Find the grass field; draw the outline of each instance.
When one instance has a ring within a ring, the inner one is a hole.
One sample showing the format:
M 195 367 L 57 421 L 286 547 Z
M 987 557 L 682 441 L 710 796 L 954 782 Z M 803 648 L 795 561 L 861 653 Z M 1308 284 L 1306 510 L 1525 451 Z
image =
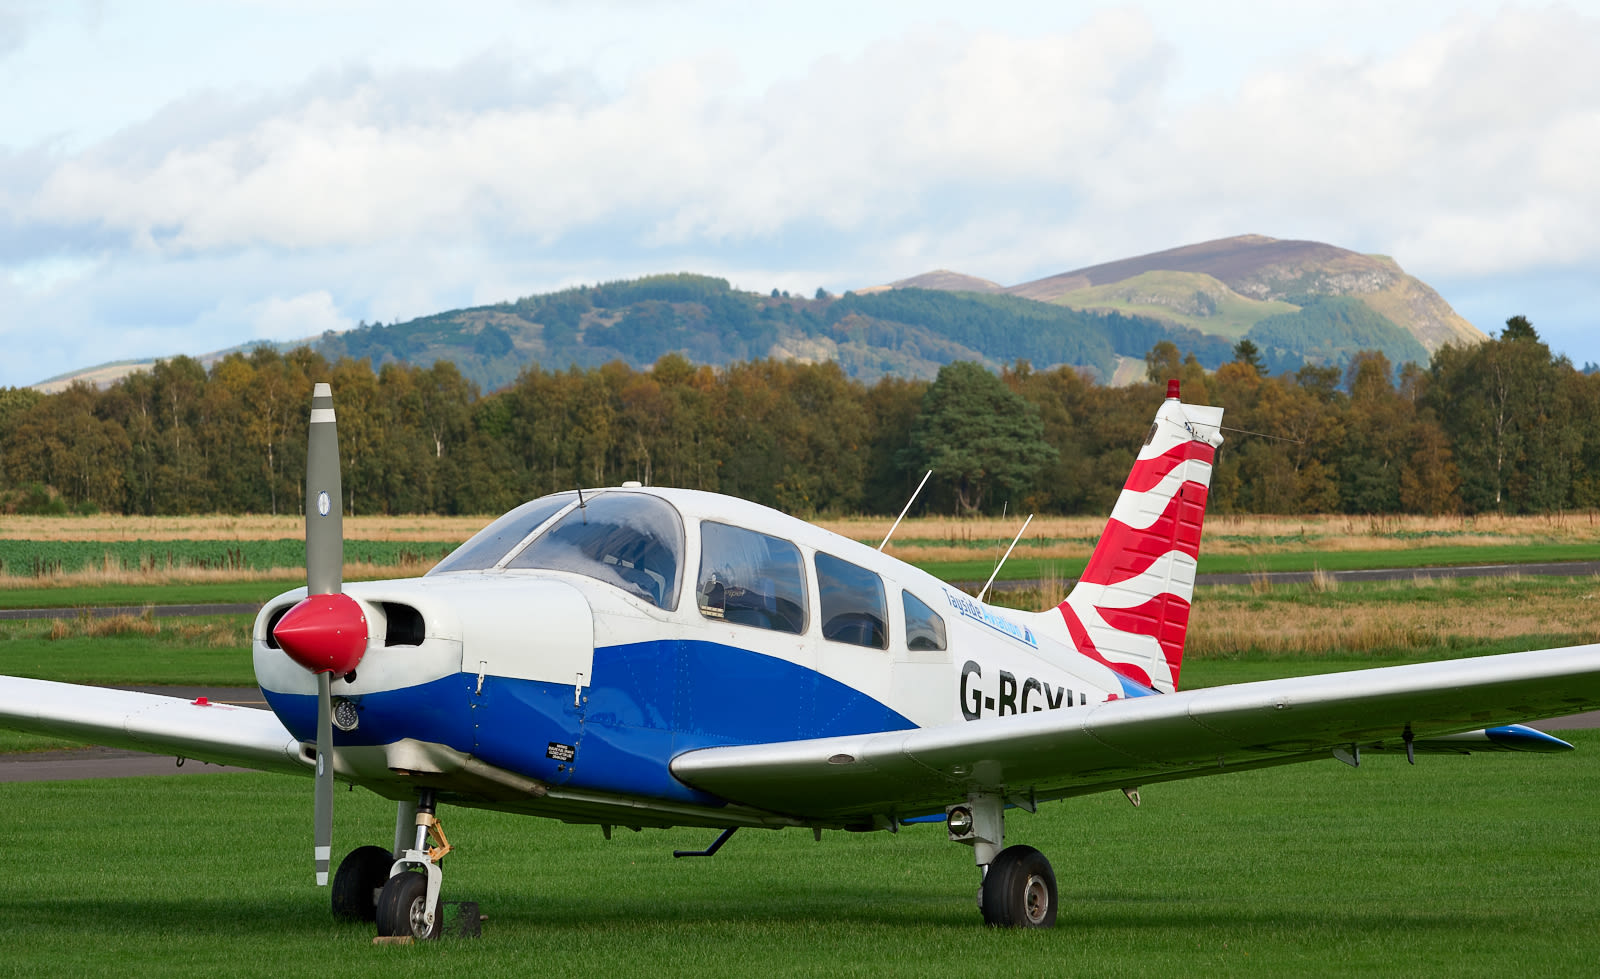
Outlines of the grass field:
M 1008 819 L 1008 842 L 1036 845 L 1055 862 L 1064 910 L 1053 933 L 994 933 L 980 925 L 970 850 L 946 842 L 938 825 L 877 834 L 740 832 L 713 860 L 672 860 L 670 850 L 709 844 L 709 831 L 620 831 L 608 843 L 595 828 L 447 807 L 441 813 L 457 851 L 446 863 L 446 900 L 477 900 L 489 916 L 482 939 L 403 948 L 371 946 L 371 928 L 332 923 L 308 865 L 311 782 L 281 776 L 213 774 L 84 782 L 0 784 L 13 851 L 0 900 L 7 920 L 0 975 L 166 974 L 398 975 L 403 973 L 844 976 L 983 972 L 1086 975 L 1589 975 L 1600 952 L 1593 802 L 1600 791 L 1600 732 L 1566 732 L 1580 751 L 1554 756 L 1372 758 L 1355 771 L 1333 761 L 1148 787 L 1137 811 L 1117 793 L 1056 803 Z M 1184 687 L 1600 639 L 1600 581 L 1516 578 L 1209 588 L 1197 594 Z M 57 622 L 0 622 L 0 672 L 99 682 L 251 684 L 246 617 L 98 622 L 71 615 Z M 365 842 L 388 843 L 393 806 L 363 791 L 337 793 L 336 855 Z M 0 734 L 0 751 L 43 746 L 43 740 Z M 1052 595 L 1015 596 L 1037 608 Z
M 19 975 L 120 973 L 366 976 L 449 972 L 466 975 L 828 976 L 969 974 L 1160 975 L 1589 975 L 1600 952 L 1592 808 L 1600 785 L 1600 735 L 1576 732 L 1580 752 L 1557 756 L 1369 760 L 1356 770 L 1329 762 L 1150 787 L 1137 811 L 1116 794 L 1056 803 L 1008 819 L 1008 840 L 1040 847 L 1054 861 L 1063 905 L 1058 928 L 1045 934 L 985 930 L 972 903 L 978 878 L 967 849 L 946 842 L 938 825 L 865 835 L 743 831 L 713 859 L 674 861 L 669 851 L 709 843 L 708 831 L 620 832 L 608 843 L 596 829 L 493 813 L 441 809 L 457 852 L 446 861 L 446 900 L 477 900 L 488 917 L 481 940 L 374 948 L 369 927 L 332 923 L 309 868 L 310 782 L 285 777 L 219 774 L 93 782 L 0 785 L 14 851 L 0 900 L 8 924 L 0 973 Z M 336 854 L 366 842 L 386 843 L 394 819 L 391 805 L 361 791 L 337 794 Z

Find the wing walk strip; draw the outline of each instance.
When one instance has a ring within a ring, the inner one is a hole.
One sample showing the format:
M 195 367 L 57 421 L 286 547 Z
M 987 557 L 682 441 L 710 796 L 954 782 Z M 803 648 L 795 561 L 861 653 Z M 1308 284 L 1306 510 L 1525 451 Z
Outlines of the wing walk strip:
M 1038 712 L 913 730 L 782 743 L 697 749 L 676 757 L 671 771 L 684 782 L 735 802 L 777 812 L 816 812 L 820 804 L 835 818 L 890 812 L 907 815 L 934 810 L 974 788 L 1057 798 L 1117 786 L 1214 773 L 1217 768 L 1256 767 L 1328 754 L 1335 748 L 1399 749 L 1407 726 L 1419 741 L 1534 719 L 1577 713 L 1600 707 L 1600 645 L 1587 646 L 1268 681 L 1116 701 L 1074 710 Z

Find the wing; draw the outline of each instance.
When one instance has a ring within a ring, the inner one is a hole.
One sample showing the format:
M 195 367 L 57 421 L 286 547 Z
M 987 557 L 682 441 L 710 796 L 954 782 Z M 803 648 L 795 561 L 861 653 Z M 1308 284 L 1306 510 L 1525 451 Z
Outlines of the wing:
M 1354 763 L 1360 750 L 1404 750 L 1408 736 L 1417 750 L 1480 750 L 1497 747 L 1492 736 L 1461 737 L 1462 733 L 1527 720 L 1573 713 L 1600 707 L 1600 644 L 1577 647 L 1242 684 L 902 731 L 792 742 L 697 749 L 675 757 L 671 770 L 683 782 L 728 800 L 802 818 L 849 823 L 867 817 L 907 817 L 938 811 L 975 790 L 1000 792 L 1019 804 L 1117 788 L 1330 757 L 1334 751 Z M 1547 750 L 1569 747 L 1525 728 L 1501 736 Z
M 0 676 L 0 727 L 33 733 L 61 736 L 96 744 L 279 772 L 312 775 L 311 762 L 302 756 L 302 746 L 270 711 L 231 705 L 192 702 L 185 699 L 66 683 Z

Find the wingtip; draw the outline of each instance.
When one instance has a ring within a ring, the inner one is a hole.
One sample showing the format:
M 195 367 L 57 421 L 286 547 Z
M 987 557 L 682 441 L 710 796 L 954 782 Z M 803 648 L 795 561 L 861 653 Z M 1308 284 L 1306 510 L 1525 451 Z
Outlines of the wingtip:
M 1575 750 L 1573 745 L 1546 733 L 1525 725 L 1515 724 L 1486 729 L 1485 734 L 1491 741 L 1509 750 L 1551 753 Z

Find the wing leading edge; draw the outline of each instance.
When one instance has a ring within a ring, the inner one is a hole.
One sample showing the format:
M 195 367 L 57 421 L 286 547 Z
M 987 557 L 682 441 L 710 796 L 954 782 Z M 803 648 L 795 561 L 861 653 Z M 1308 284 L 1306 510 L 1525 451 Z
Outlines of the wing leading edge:
M 1600 645 L 1583 646 L 1251 683 L 1115 701 L 1073 710 L 1040 712 L 919 729 L 803 741 L 696 749 L 675 757 L 671 770 L 682 782 L 738 803 L 806 819 L 843 820 L 884 815 L 906 817 L 938 810 L 975 790 L 999 791 L 1016 800 L 1044 800 L 1115 788 L 1330 757 L 1333 750 L 1403 750 L 1408 731 L 1419 750 L 1495 750 L 1492 737 L 1470 742 L 1449 735 L 1600 708 Z
M 0 727 L 39 734 L 62 736 L 95 744 L 292 774 L 312 775 L 310 764 L 301 757 L 301 746 L 272 712 L 240 706 L 194 702 L 181 698 L 0 675 Z

